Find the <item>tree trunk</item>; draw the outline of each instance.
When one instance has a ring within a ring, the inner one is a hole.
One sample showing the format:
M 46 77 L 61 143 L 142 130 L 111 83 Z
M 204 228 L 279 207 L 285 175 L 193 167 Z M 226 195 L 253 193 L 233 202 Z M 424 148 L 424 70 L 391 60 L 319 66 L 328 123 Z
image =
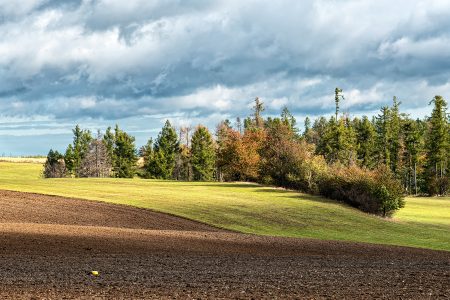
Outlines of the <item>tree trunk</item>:
M 414 163 L 414 184 L 415 190 L 415 194 L 416 196 L 418 192 L 417 189 L 417 163 Z

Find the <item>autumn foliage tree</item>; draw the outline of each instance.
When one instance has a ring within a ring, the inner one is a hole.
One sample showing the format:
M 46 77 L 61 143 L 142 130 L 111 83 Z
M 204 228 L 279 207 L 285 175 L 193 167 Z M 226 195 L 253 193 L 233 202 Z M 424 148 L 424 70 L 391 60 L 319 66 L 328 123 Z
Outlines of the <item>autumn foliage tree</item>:
M 265 139 L 265 130 L 257 128 L 246 129 L 243 135 L 229 126 L 223 125 L 221 129 L 221 135 L 218 143 L 217 156 L 217 165 L 221 175 L 221 178 L 227 181 L 256 181 L 259 175 L 258 171 L 259 167 L 260 155 L 259 151 Z
M 270 120 L 266 130 L 267 136 L 260 152 L 262 157 L 259 170 L 262 180 L 268 183 L 280 186 L 291 187 L 292 184 L 288 177 L 292 174 L 296 172 L 298 168 L 297 164 L 298 152 L 296 148 L 298 144 L 291 129 L 288 125 L 283 123 L 280 119 Z
M 317 191 L 316 177 L 327 167 L 323 157 L 314 155 L 314 146 L 298 138 L 290 125 L 277 118 L 273 120 L 267 125 L 266 134 L 266 138 L 260 150 L 261 155 L 259 173 L 262 182 L 284 187 L 298 189 L 304 191 L 312 192 Z
M 241 133 L 238 131 L 232 129 L 229 124 L 225 122 L 221 122 L 217 127 L 216 132 L 216 141 L 217 145 L 216 152 L 216 159 L 217 179 L 220 181 L 232 181 L 239 180 L 240 176 L 240 171 L 238 155 L 238 143 L 240 143 L 241 137 Z

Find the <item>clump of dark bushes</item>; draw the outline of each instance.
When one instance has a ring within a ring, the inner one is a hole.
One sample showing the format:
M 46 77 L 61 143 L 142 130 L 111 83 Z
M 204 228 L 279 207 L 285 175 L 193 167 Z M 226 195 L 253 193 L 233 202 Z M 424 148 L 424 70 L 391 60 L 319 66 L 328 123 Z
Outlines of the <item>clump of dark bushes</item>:
M 434 177 L 432 175 L 428 183 L 428 193 L 431 195 L 445 195 L 449 193 L 450 191 L 450 178 L 448 177 Z
M 50 150 L 48 154 L 46 162 L 45 161 L 43 175 L 46 178 L 58 178 L 65 177 L 66 171 L 66 167 L 63 155 L 57 151 Z
M 356 166 L 344 167 L 340 165 L 333 165 L 321 177 L 318 183 L 319 189 L 319 193 L 325 197 L 341 201 L 366 212 L 384 216 L 390 216 L 397 209 L 404 207 L 403 189 L 400 183 L 386 166 L 382 166 L 374 170 L 369 170 Z

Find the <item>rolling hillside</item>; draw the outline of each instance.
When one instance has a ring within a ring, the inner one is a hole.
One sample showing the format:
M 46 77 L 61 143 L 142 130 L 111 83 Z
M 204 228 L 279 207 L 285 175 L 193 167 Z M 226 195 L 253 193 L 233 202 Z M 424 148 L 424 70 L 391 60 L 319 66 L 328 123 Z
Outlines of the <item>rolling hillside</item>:
M 41 179 L 40 174 L 42 168 L 41 164 L 0 162 L 0 189 L 55 195 L 129 205 L 177 215 L 227 229 L 248 233 L 289 237 L 304 237 L 331 240 L 340 240 L 397 245 L 446 250 L 450 251 L 450 198 L 407 198 L 406 207 L 396 214 L 393 219 L 387 220 L 366 214 L 345 205 L 319 197 L 248 183 L 185 182 L 133 179 Z

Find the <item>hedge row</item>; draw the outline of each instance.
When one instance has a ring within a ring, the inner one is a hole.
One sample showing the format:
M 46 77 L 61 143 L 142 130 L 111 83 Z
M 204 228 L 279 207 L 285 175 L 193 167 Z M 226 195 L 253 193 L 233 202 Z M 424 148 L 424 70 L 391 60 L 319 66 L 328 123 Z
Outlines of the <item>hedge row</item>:
M 319 193 L 325 197 L 344 202 L 365 212 L 386 216 L 390 216 L 395 210 L 404 207 L 403 189 L 400 183 L 386 166 L 382 166 L 374 170 L 365 169 L 355 166 L 345 167 L 338 165 L 333 165 L 328 170 L 318 181 Z

